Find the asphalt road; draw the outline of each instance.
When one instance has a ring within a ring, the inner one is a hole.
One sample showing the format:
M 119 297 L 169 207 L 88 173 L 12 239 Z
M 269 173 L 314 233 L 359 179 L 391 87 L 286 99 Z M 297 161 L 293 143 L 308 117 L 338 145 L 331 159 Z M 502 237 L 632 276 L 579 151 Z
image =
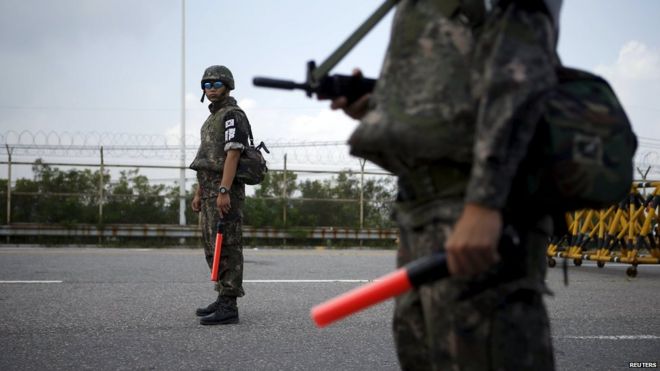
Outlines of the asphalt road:
M 398 370 L 390 327 L 392 302 L 384 303 L 324 329 L 317 329 L 308 317 L 312 306 L 361 284 L 338 280 L 372 279 L 391 271 L 394 265 L 394 251 L 245 250 L 245 297 L 239 300 L 241 324 L 228 326 L 200 326 L 193 309 L 214 300 L 214 293 L 200 249 L 126 249 L 1 247 L 0 252 L 0 370 L 71 370 L 86 369 L 109 370 Z M 660 362 L 660 266 L 640 266 L 637 279 L 627 279 L 624 265 L 608 265 L 603 270 L 587 262 L 581 267 L 569 268 L 570 285 L 565 288 L 561 268 L 549 270 L 548 283 L 555 294 L 546 300 L 551 318 L 557 370 L 628 370 L 630 362 Z

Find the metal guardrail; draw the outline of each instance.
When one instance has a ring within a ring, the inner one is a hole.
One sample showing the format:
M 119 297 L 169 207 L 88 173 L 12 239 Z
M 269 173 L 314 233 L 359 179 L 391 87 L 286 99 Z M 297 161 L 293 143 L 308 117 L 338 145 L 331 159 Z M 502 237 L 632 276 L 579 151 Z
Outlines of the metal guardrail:
M 149 238 L 153 237 L 174 238 L 201 238 L 201 231 L 198 226 L 190 225 L 185 226 L 164 224 L 120 224 L 96 225 L 88 224 L 62 225 L 27 223 L 15 223 L 8 225 L 0 225 L 0 236 L 14 237 L 23 236 L 54 236 L 77 237 L 144 237 Z M 363 229 L 328 227 L 301 228 L 301 227 L 287 229 L 271 228 L 256 228 L 248 226 L 243 226 L 243 238 L 282 239 L 328 239 L 351 240 L 395 240 L 398 236 L 398 229 L 389 229 L 367 228 Z

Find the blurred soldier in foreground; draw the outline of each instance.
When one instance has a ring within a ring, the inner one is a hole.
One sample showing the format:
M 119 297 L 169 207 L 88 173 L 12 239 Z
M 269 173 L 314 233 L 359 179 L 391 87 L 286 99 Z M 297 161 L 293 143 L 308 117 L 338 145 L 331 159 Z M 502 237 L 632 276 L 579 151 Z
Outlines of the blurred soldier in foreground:
M 245 114 L 238 106 L 235 99 L 229 95 L 234 88 L 234 80 L 229 68 L 217 65 L 208 67 L 203 74 L 201 85 L 203 90 L 202 103 L 205 96 L 211 101 L 209 108 L 211 113 L 201 128 L 201 143 L 197 155 L 189 168 L 197 171 L 198 187 L 191 204 L 193 211 L 200 212 L 205 255 L 210 269 L 212 267 L 217 223 L 222 219 L 224 226 L 222 249 L 219 271 L 219 279 L 215 288 L 218 293 L 217 300 L 206 307 L 197 309 L 196 314 L 201 317 L 200 324 L 207 325 L 238 323 L 239 319 L 236 298 L 244 295 L 242 284 L 243 276 L 242 232 L 243 204 L 245 197 L 245 185 L 235 178 L 239 159 L 242 152 L 248 145 L 249 123 Z
M 403 0 L 398 3 L 393 22 L 390 42 L 375 91 L 348 106 L 344 97 L 332 101 L 332 109 L 343 109 L 349 116 L 362 121 L 349 140 L 352 154 L 369 160 L 398 175 L 399 190 L 394 214 L 402 235 L 397 260 L 399 266 L 439 250 L 446 250 L 451 277 L 397 297 L 393 326 L 400 364 L 404 370 L 554 370 L 554 363 L 548 317 L 541 296 L 548 291 L 545 285 L 545 244 L 552 227 L 551 219 L 542 212 L 532 215 L 517 205 L 514 179 L 536 128 L 534 123 L 516 121 L 515 114 L 528 100 L 556 83 L 555 67 L 560 63 L 555 51 L 560 0 L 494 1 L 450 0 Z

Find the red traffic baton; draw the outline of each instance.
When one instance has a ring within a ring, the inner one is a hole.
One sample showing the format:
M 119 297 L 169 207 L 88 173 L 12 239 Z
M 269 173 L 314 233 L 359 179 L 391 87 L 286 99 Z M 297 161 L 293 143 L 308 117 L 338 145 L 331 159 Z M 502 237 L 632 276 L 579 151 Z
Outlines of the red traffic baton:
M 217 282 L 219 278 L 219 267 L 222 248 L 223 234 L 223 224 L 221 220 L 217 224 L 217 230 L 215 244 L 215 248 L 214 252 L 212 269 L 211 276 L 211 281 Z
M 449 276 L 445 253 L 436 253 L 430 256 L 416 260 L 393 272 L 379 278 L 372 282 L 356 288 L 341 295 L 317 305 L 311 309 L 311 317 L 318 327 L 324 327 L 332 323 L 383 301 L 402 294 L 414 287 L 416 288 L 424 284 L 445 278 Z

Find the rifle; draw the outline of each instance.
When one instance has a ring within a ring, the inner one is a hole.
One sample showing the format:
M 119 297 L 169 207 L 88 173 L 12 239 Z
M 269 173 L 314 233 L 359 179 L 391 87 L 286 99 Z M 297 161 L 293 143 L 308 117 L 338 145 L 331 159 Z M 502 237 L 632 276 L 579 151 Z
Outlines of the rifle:
M 376 79 L 366 78 L 361 76 L 336 74 L 332 75 L 324 74 L 318 77 L 314 77 L 316 72 L 315 61 L 309 61 L 308 67 L 307 79 L 305 83 L 298 83 L 288 80 L 284 80 L 262 77 L 254 77 L 253 82 L 254 86 L 291 90 L 297 89 L 304 90 L 309 98 L 314 94 L 320 99 L 332 99 L 345 96 L 349 105 L 362 96 L 373 91 L 376 83 Z
M 309 98 L 315 93 L 319 99 L 332 99 L 345 96 L 349 105 L 364 95 L 373 91 L 377 79 L 367 78 L 357 75 L 329 75 L 330 71 L 396 4 L 398 0 L 386 0 L 383 4 L 318 67 L 314 61 L 309 61 L 307 65 L 306 82 L 298 83 L 292 81 L 262 77 L 255 77 L 252 82 L 256 86 L 289 90 L 300 89 L 305 91 Z

